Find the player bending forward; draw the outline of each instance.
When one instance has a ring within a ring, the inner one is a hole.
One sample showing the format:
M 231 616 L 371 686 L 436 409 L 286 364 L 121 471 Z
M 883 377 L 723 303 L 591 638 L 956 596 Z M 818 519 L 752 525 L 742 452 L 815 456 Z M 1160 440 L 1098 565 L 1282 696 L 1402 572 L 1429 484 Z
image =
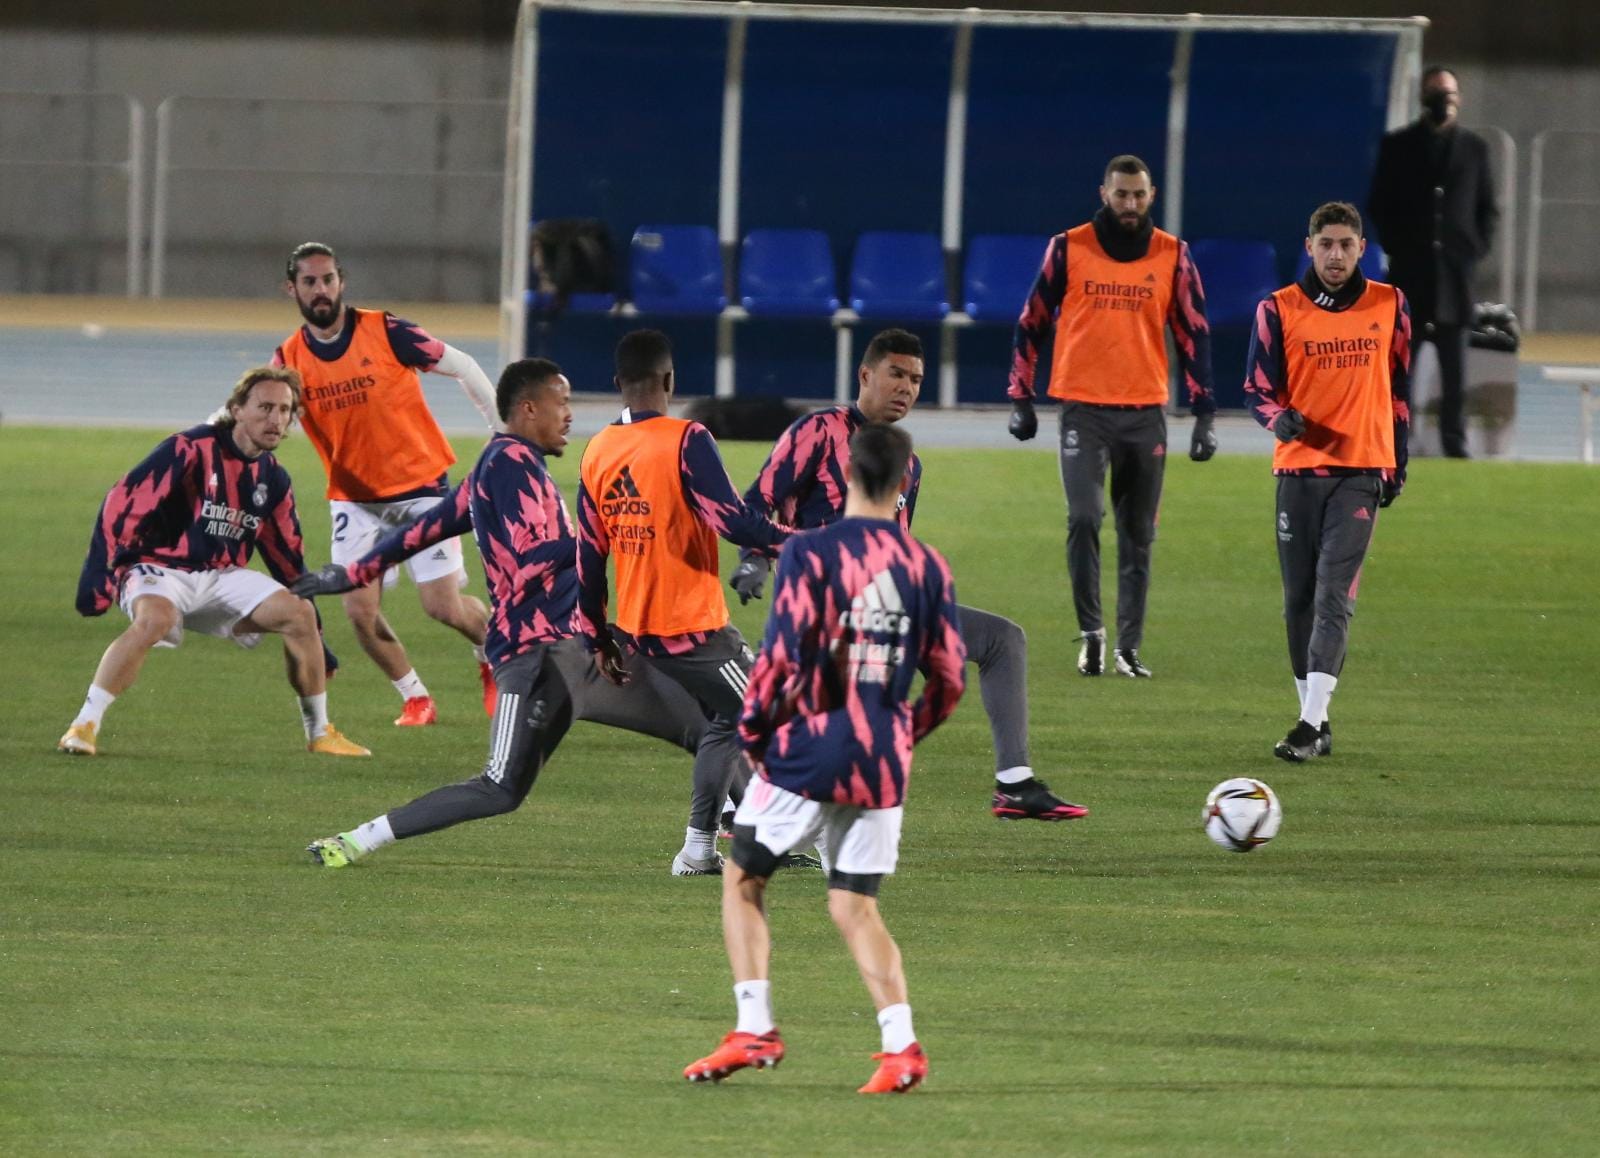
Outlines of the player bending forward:
M 466 480 L 426 515 L 392 533 L 361 559 L 346 565 L 331 563 L 295 584 L 302 595 L 338 594 L 375 578 L 385 569 L 443 540 L 472 531 L 477 535 L 492 607 L 487 640 L 498 688 L 489 759 L 483 772 L 472 779 L 442 787 L 347 832 L 314 841 L 307 849 L 323 867 L 340 868 L 392 842 L 517 809 L 528 796 L 543 766 L 574 720 L 588 720 L 655 736 L 696 754 L 708 725 L 696 701 L 674 683 L 639 664 L 629 672 L 629 686 L 621 689 L 604 678 L 572 632 L 577 585 L 576 544 L 564 499 L 546 469 L 546 458 L 563 454 L 571 426 L 570 384 L 553 361 L 529 358 L 506 366 L 497 388 L 497 405 L 506 430 L 492 438 Z M 744 761 L 736 748 L 728 758 Z
M 264 632 L 283 635 L 289 680 L 298 696 L 309 751 L 327 755 L 368 756 L 370 751 L 344 738 L 327 720 L 325 683 L 336 662 L 325 650 L 313 605 L 291 595 L 284 587 L 304 570 L 300 529 L 288 474 L 271 453 L 285 436 L 300 406 L 300 378 L 289 368 L 259 368 L 248 371 L 235 386 L 220 418 L 169 437 L 113 487 L 101 506 L 79 582 L 76 606 L 82 616 L 98 616 L 117 601 L 133 623 L 105 651 L 81 709 L 57 747 L 68 754 L 95 755 L 104 711 L 133 684 L 152 647 L 178 647 L 186 628 L 254 647 Z M 273 578 L 247 568 L 257 545 Z
M 747 694 L 738 732 L 758 771 L 736 813 L 732 861 L 723 878 L 723 931 L 735 982 L 737 1025 L 711 1054 L 685 1067 L 690 1082 L 720 1080 L 743 1067 L 775 1067 L 786 1051 L 771 1012 L 769 970 L 771 942 L 765 914 L 765 888 L 782 854 L 811 844 L 823 832 L 830 852 L 828 905 L 873 999 L 882 1036 L 879 1067 L 859 1093 L 904 1092 L 927 1075 L 927 1057 L 915 1037 L 900 952 L 879 914 L 876 897 L 883 877 L 895 869 L 913 746 L 951 715 L 963 691 L 965 660 L 953 583 L 943 558 L 911 537 L 896 519 L 897 499 L 911 454 L 910 435 L 889 425 L 867 424 L 852 436 L 845 518 L 825 528 L 794 537 L 780 554 L 772 611 Z M 926 679 L 919 699 L 909 701 L 917 671 Z

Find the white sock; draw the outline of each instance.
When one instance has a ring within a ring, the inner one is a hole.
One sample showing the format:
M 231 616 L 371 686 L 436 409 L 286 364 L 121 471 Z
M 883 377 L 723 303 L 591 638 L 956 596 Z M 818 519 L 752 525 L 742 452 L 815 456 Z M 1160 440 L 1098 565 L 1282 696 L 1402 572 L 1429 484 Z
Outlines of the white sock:
M 328 728 L 327 703 L 326 692 L 313 696 L 301 696 L 298 701 L 307 740 L 313 740 L 325 734 Z
M 995 778 L 998 783 L 1008 785 L 1017 784 L 1032 779 L 1034 775 L 1033 769 L 1028 766 L 1018 766 L 1006 769 L 997 772 Z
M 480 663 L 487 663 L 487 655 L 483 645 L 474 645 L 472 649 L 475 659 Z
M 684 855 L 697 860 L 704 860 L 711 857 L 715 848 L 715 832 L 687 827 L 684 845 L 682 851 Z
M 1308 684 L 1306 679 L 1295 678 L 1295 683 L 1299 699 L 1299 706 L 1300 718 L 1305 718 Z
M 417 675 L 414 668 L 398 680 L 391 681 L 393 686 L 403 699 L 409 700 L 414 698 L 425 697 L 429 694 L 425 686 Z
M 770 980 L 763 979 L 736 982 L 733 988 L 736 1001 L 737 1013 L 736 1032 L 760 1035 L 771 1031 L 774 1027 L 770 1003 Z
M 900 1053 L 916 1041 L 912 1023 L 912 1013 L 910 1005 L 906 1003 L 899 1003 L 885 1008 L 877 1012 L 877 1019 L 881 1029 L 882 1051 L 888 1053 Z
M 1336 676 L 1319 672 L 1308 672 L 1307 689 L 1302 718 L 1308 723 L 1319 727 L 1327 721 L 1329 704 L 1338 681 Z
M 364 853 L 374 851 L 395 842 L 396 838 L 386 814 L 359 826 L 349 833 L 341 834 Z
M 113 694 L 91 683 L 85 700 L 72 725 L 77 726 L 87 723 L 92 724 L 98 729 L 106 710 L 117 697 Z

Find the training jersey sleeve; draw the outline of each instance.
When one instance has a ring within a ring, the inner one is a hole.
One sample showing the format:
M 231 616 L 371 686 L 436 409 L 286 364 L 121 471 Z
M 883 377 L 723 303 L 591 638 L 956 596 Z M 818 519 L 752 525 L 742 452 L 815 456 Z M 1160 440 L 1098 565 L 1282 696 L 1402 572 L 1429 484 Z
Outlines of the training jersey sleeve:
M 473 528 L 467 482 L 454 487 L 437 503 L 415 519 L 381 539 L 368 553 L 347 566 L 348 578 L 359 586 L 364 586 L 376 580 L 387 569 L 436 544 L 466 533 Z
M 925 633 L 919 668 L 924 677 L 923 689 L 913 708 L 913 738 L 918 743 L 952 715 L 965 689 L 966 650 L 962 640 L 953 579 L 946 562 L 930 548 L 924 582 L 928 597 L 926 606 L 932 611 Z
M 580 480 L 578 494 L 577 566 L 578 586 L 576 631 L 589 648 L 610 634 L 607 624 L 607 588 L 606 571 L 610 550 L 610 541 L 598 508 L 584 483 Z
M 1050 336 L 1052 326 L 1066 293 L 1067 264 L 1066 237 L 1064 233 L 1052 238 L 1047 248 L 1040 271 L 1025 303 L 1014 333 L 1013 352 L 1007 394 L 1010 399 L 1031 398 L 1035 391 L 1035 376 L 1040 349 Z
M 424 372 L 433 372 L 455 378 L 492 430 L 499 428 L 494 388 L 476 360 L 462 351 L 443 342 L 413 323 L 389 313 L 384 313 L 385 331 L 391 349 L 399 363 Z
M 1408 441 L 1410 417 L 1412 333 L 1412 322 L 1409 305 L 1402 291 L 1396 288 L 1396 313 L 1390 355 L 1390 380 L 1394 422 L 1394 448 L 1396 464 L 1391 480 L 1395 485 L 1396 494 L 1405 484 L 1408 460 Z
M 734 545 L 759 551 L 770 556 L 788 538 L 790 531 L 749 507 L 736 491 L 710 432 L 699 423 L 690 423 L 680 445 L 680 473 L 685 496 L 697 516 L 716 534 Z
M 269 574 L 286 587 L 305 572 L 303 537 L 289 475 L 281 465 L 274 462 L 268 484 L 273 506 L 263 521 L 255 541 Z
M 922 477 L 922 464 L 919 456 L 913 453 L 907 467 L 907 482 L 904 492 L 905 506 L 899 513 L 898 521 L 905 529 L 910 530 L 913 520 Z
M 386 336 L 397 361 L 402 364 L 424 372 L 432 371 L 442 358 L 447 347 L 444 343 L 410 321 L 385 312 L 384 319 Z
M 1276 298 L 1269 295 L 1258 304 L 1248 347 L 1244 392 L 1252 415 L 1260 425 L 1269 429 L 1286 407 L 1288 395 L 1287 370 L 1282 322 Z
M 1216 413 L 1212 373 L 1211 342 L 1202 283 L 1187 243 L 1180 241 L 1168 319 L 1178 357 L 1183 395 L 1195 416 Z
M 126 549 L 138 545 L 147 534 L 184 516 L 176 507 L 182 500 L 179 483 L 197 461 L 192 440 L 180 433 L 165 439 L 111 488 L 99 509 L 91 536 L 89 549 L 81 571 L 75 606 L 81 616 L 98 616 L 113 606 L 117 597 L 117 556 Z
M 805 494 L 814 485 L 822 464 L 826 441 L 819 428 L 824 420 L 820 412 L 799 418 L 781 434 L 744 497 L 745 506 L 760 516 L 794 524 L 793 514 Z

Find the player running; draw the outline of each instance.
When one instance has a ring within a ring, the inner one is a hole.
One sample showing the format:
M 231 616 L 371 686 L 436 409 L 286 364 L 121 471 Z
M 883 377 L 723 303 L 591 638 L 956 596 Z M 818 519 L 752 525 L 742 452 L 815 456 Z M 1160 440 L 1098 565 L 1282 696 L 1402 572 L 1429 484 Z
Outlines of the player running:
M 796 421 L 778 440 L 744 500 L 754 510 L 800 529 L 832 525 L 844 515 L 851 436 L 869 423 L 896 423 L 908 415 L 919 394 L 924 372 L 921 340 L 907 331 L 892 328 L 872 337 L 858 369 L 859 399 L 852 405 L 821 409 Z M 978 665 L 983 703 L 990 725 L 996 761 L 996 779 L 991 811 L 1000 818 L 1055 821 L 1085 817 L 1089 810 L 1058 798 L 1033 774 L 1028 739 L 1027 637 L 1020 627 L 1009 619 L 965 605 L 959 610 L 967 657 Z M 746 551 L 729 582 L 744 603 L 761 595 L 770 566 L 764 558 Z M 921 461 L 912 453 L 896 499 L 896 519 L 909 531 L 921 482 Z
M 1329 202 L 1312 213 L 1306 245 L 1313 264 L 1300 282 L 1274 292 L 1258 305 L 1248 356 L 1245 389 L 1255 418 L 1277 436 L 1273 465 L 1277 481 L 1277 536 L 1289 654 L 1299 700 L 1298 722 L 1274 748 L 1275 756 L 1295 764 L 1332 753 L 1328 707 L 1343 667 L 1361 569 L 1380 508 L 1390 506 L 1404 485 L 1407 459 L 1411 323 L 1405 296 L 1394 286 L 1367 280 L 1357 264 L 1365 248 L 1360 213 L 1349 203 Z
M 325 687 L 336 662 L 324 647 L 315 609 L 283 587 L 304 571 L 301 535 L 289 476 L 271 453 L 284 438 L 300 405 L 300 383 L 294 370 L 258 367 L 239 378 L 219 418 L 168 437 L 111 489 L 100 508 L 79 583 L 75 607 L 82 616 L 99 616 L 117 602 L 133 622 L 105 651 L 78 715 L 58 743 L 58 750 L 75 755 L 95 755 L 105 710 L 134 683 L 152 647 L 178 647 L 186 629 L 227 638 L 246 648 L 257 646 L 263 633 L 282 634 L 289 681 L 297 694 L 309 751 L 325 755 L 368 756 L 370 751 L 344 738 L 328 721 Z M 247 568 L 258 546 L 272 578 Z
M 372 580 L 386 568 L 445 539 L 475 532 L 492 602 L 486 647 L 498 682 L 489 761 L 479 777 L 440 788 L 348 832 L 314 841 L 307 850 L 324 867 L 341 868 L 392 842 L 517 809 L 531 791 L 539 773 L 573 721 L 588 720 L 651 735 L 696 753 L 707 726 L 698 704 L 677 685 L 649 669 L 633 669 L 633 686 L 623 691 L 602 678 L 571 629 L 576 601 L 576 542 L 566 504 L 546 469 L 545 458 L 563 454 L 571 424 L 570 385 L 556 364 L 541 358 L 510 363 L 497 384 L 497 406 L 506 431 L 493 437 L 468 477 L 428 514 L 385 538 L 374 550 L 349 565 L 330 564 L 297 582 L 295 592 L 307 596 L 339 593 Z
M 288 258 L 285 291 L 294 299 L 306 324 L 277 347 L 273 364 L 294 366 L 304 380 L 303 428 L 326 468 L 332 525 L 331 560 L 342 564 L 357 560 L 387 533 L 431 508 L 447 491 L 446 469 L 457 460 L 424 399 L 419 372 L 432 372 L 456 378 L 492 430 L 495 424 L 495 392 L 476 360 L 387 312 L 344 306 L 345 276 L 331 247 L 310 241 L 297 247 Z M 468 638 L 478 662 L 486 712 L 493 712 L 494 682 L 483 648 L 487 613 L 482 601 L 459 592 L 466 581 L 459 539 L 449 539 L 406 563 L 426 614 Z M 373 583 L 346 593 L 342 604 L 363 649 L 389 678 L 403 702 L 397 726 L 420 726 L 436 722 L 437 706 L 381 611 L 381 587 Z
M 702 424 L 666 415 L 675 386 L 671 344 L 660 331 L 642 330 L 626 334 L 615 349 L 616 383 L 626 404 L 619 418 L 590 439 L 582 459 L 578 509 L 579 628 L 606 678 L 622 682 L 620 643 L 698 700 L 711 719 L 696 756 L 691 813 L 682 850 L 674 857 L 671 872 L 679 876 L 719 874 L 724 862 L 714 845 L 721 806 L 739 770 L 738 743 L 734 733 L 753 660 L 741 634 L 731 623 L 718 578 L 718 537 L 751 549 L 774 550 L 790 532 L 745 507 L 729 479 L 714 438 Z M 616 627 L 607 624 L 606 558 L 616 559 Z
M 879 1067 L 859 1093 L 904 1093 L 925 1077 L 929 1061 L 914 1032 L 901 954 L 880 915 L 876 897 L 882 881 L 896 866 L 913 747 L 949 716 L 963 693 L 965 656 L 952 578 L 942 557 L 910 536 L 901 518 L 902 485 L 911 462 L 910 435 L 886 424 L 868 423 L 850 439 L 843 519 L 790 540 L 779 558 L 773 605 L 740 720 L 740 737 L 758 770 L 736 813 L 732 861 L 723 878 L 723 928 L 734 979 L 737 1024 L 714 1052 L 684 1068 L 688 1081 L 719 1081 L 744 1067 L 776 1067 L 786 1050 L 772 1015 L 769 973 L 771 942 L 765 911 L 765 889 L 783 854 L 824 834 L 833 856 L 828 879 L 828 910 L 849 948 L 874 1003 L 881 1032 Z M 921 696 L 911 701 L 912 684 L 918 671 L 925 677 Z
M 1014 409 L 1007 426 L 1019 441 L 1034 438 L 1038 423 L 1033 407 L 1036 363 L 1041 345 L 1054 338 L 1048 393 L 1060 401 L 1060 467 L 1068 508 L 1067 563 L 1082 642 L 1077 669 L 1085 676 L 1100 676 L 1106 668 L 1106 639 L 1100 597 L 1100 529 L 1105 511 L 1105 478 L 1109 466 L 1118 549 L 1116 673 L 1136 679 L 1152 676 L 1140 656 L 1154 540 L 1167 451 L 1168 360 L 1163 330 L 1171 329 L 1194 422 L 1189 453 L 1194 462 L 1207 462 L 1216 451 L 1209 334 L 1202 285 L 1185 242 L 1153 226 L 1149 213 L 1156 193 L 1147 164 L 1124 154 L 1109 161 L 1100 191 L 1103 206 L 1091 221 L 1053 237 L 1017 326 L 1008 390 Z

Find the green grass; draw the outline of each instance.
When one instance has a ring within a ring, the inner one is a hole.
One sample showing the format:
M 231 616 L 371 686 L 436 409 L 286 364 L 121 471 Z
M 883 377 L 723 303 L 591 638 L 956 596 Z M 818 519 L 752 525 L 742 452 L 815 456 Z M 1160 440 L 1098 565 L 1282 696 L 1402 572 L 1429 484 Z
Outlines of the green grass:
M 929 451 L 918 531 L 950 557 L 964 601 L 1012 615 L 1030 632 L 1034 761 L 1056 787 L 1094 812 L 1074 825 L 1002 825 L 987 816 L 990 748 L 977 693 L 918 754 L 901 867 L 882 900 L 903 949 L 932 1078 L 906 1099 L 857 1098 L 878 1041 L 869 1001 L 825 915 L 818 876 L 774 884 L 775 1003 L 791 1052 L 782 1068 L 701 1089 L 677 1074 L 732 1024 L 714 881 L 669 878 L 687 801 L 688 760 L 661 744 L 583 724 L 575 729 L 522 812 L 399 845 L 344 873 L 313 870 L 301 847 L 478 768 L 487 740 L 466 645 L 423 618 L 407 588 L 389 598 L 390 614 L 443 708 L 439 727 L 402 734 L 389 725 L 399 702 L 333 610 L 330 641 L 347 663 L 331 694 L 334 720 L 377 758 L 337 762 L 308 757 L 273 643 L 254 655 L 206 637 L 156 655 L 108 717 L 101 758 L 69 761 L 52 751 L 122 617 L 80 621 L 70 603 L 94 508 L 107 485 L 156 441 L 153 432 L 0 429 L 0 485 L 9 547 L 0 558 L 0 645 L 9 677 L 0 707 L 0 1150 L 7 1153 L 666 1154 L 1591 1154 L 1600 1120 L 1600 973 L 1596 972 L 1600 815 L 1595 789 L 1600 477 L 1579 467 L 1425 462 L 1377 531 L 1335 714 L 1336 756 L 1298 769 L 1272 761 L 1270 746 L 1292 721 L 1265 460 L 1171 461 L 1145 648 L 1154 681 L 1080 680 L 1063 561 L 1063 508 L 1050 454 Z M 1199 832 L 1199 805 L 1214 782 L 1245 773 L 1273 783 L 1287 812 L 1279 840 L 1250 857 L 1222 853 Z M 309 449 L 297 439 L 283 456 L 299 481 L 312 562 L 325 559 L 327 519 Z M 734 478 L 749 479 L 764 447 L 728 446 Z M 734 606 L 737 622 L 754 639 L 766 606 Z M 570 496 L 577 453 L 555 468 Z

